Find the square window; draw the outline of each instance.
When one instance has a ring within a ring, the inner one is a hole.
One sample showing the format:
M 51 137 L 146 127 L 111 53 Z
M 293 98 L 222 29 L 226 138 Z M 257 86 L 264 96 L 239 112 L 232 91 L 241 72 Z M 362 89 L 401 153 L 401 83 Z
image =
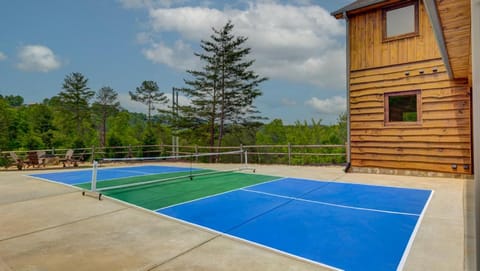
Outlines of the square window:
M 418 32 L 418 6 L 417 2 L 407 2 L 406 4 L 398 5 L 391 7 L 389 7 L 383 10 L 383 17 L 384 25 L 383 36 L 384 40 L 389 40 L 408 37 L 415 36 Z
M 389 93 L 385 94 L 385 123 L 388 124 L 398 123 L 399 124 L 416 124 L 420 123 L 421 115 L 421 102 L 420 91 L 419 90 L 415 91 L 411 91 L 394 93 Z

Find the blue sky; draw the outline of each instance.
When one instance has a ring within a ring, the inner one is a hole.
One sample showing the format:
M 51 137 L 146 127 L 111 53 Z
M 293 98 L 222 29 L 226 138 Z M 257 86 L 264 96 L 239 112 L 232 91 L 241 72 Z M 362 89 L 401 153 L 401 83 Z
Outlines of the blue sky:
M 350 0 L 251 0 L 218 1 L 214 0 L 195 1 L 191 0 L 25 0 L 20 1 L 2 1 L 0 12 L 0 95 L 22 95 L 27 103 L 35 103 L 59 94 L 64 77 L 72 72 L 81 72 L 89 79 L 88 86 L 96 91 L 103 86 L 110 86 L 118 92 L 122 106 L 132 111 L 145 111 L 144 105 L 129 100 L 128 91 L 133 91 L 144 80 L 155 80 L 162 91 L 170 95 L 172 87 L 183 87 L 183 79 L 188 77 L 185 69 L 197 69 L 201 66 L 193 52 L 199 52 L 200 39 L 208 39 L 212 27 L 220 28 L 230 19 L 235 26 L 234 33 L 248 37 L 247 46 L 253 50 L 250 56 L 256 60 L 254 68 L 259 75 L 270 77 L 261 87 L 264 95 L 256 100 L 256 105 L 263 115 L 271 119 L 280 118 L 286 123 L 292 123 L 297 120 L 323 119 L 325 124 L 335 122 L 339 113 L 345 109 L 345 22 L 336 20 L 328 13 L 353 1 Z M 181 96 L 180 101 L 186 103 L 188 99 Z

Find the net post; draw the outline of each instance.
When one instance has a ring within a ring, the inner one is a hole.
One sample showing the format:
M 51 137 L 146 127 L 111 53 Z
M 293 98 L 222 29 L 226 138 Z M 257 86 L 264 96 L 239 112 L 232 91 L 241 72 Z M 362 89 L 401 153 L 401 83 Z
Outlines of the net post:
M 97 171 L 98 163 L 95 159 L 93 162 L 92 176 L 91 185 L 91 190 L 92 192 L 96 192 L 96 187 L 97 175 Z

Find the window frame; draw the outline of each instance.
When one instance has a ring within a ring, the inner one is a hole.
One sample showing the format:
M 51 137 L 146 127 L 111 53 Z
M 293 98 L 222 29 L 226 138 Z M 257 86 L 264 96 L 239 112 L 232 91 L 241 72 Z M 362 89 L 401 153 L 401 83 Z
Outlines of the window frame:
M 419 34 L 419 5 L 418 1 L 407 1 L 407 2 L 388 6 L 382 9 L 382 38 L 383 42 L 387 42 L 389 41 L 408 38 L 418 36 Z M 387 12 L 397 9 L 409 6 L 411 5 L 415 6 L 414 7 L 414 28 L 415 26 L 414 32 L 407 33 L 389 37 L 387 37 Z
M 384 120 L 385 126 L 418 126 L 422 124 L 422 111 L 421 89 L 416 89 L 418 90 L 413 90 L 396 92 L 384 93 Z M 389 121 L 390 117 L 389 113 L 390 109 L 389 98 L 396 96 L 407 96 L 410 95 L 416 95 L 417 103 L 416 101 L 417 117 L 417 121 Z

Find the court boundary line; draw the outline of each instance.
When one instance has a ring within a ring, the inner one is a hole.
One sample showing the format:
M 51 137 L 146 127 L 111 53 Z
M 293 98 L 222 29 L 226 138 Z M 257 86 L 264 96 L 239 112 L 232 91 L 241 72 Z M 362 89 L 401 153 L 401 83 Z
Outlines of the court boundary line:
M 178 168 L 185 169 L 185 171 L 175 171 L 159 173 L 150 173 L 139 175 L 128 176 L 124 177 L 116 178 L 109 179 L 97 180 L 97 182 L 108 181 L 115 180 L 119 180 L 123 179 L 139 177 L 155 175 L 160 174 L 179 173 L 182 172 L 189 172 L 193 170 L 203 170 L 201 169 L 195 168 L 189 169 L 191 168 L 181 167 L 176 167 Z M 84 184 L 91 183 L 91 179 L 90 181 L 79 183 L 71 184 L 74 185 L 79 185 Z M 102 171 L 112 169 L 117 169 L 115 168 L 100 168 L 99 171 Z M 128 171 L 128 170 L 125 172 L 141 172 L 139 171 Z M 164 167 L 162 166 L 157 166 L 160 167 Z M 170 167 L 174 167 L 172 166 L 167 166 Z M 89 169 L 92 170 L 93 173 L 93 169 Z M 123 168 L 122 167 L 119 167 L 119 168 Z M 126 168 L 127 167 L 123 167 L 124 168 Z M 188 177 L 188 175 L 185 176 Z
M 345 271 L 345 270 L 323 263 L 319 262 L 290 253 L 268 246 L 245 239 L 222 231 L 217 230 L 204 226 L 174 217 L 155 211 L 157 215 L 159 215 L 165 218 L 185 224 L 211 232 L 232 239 L 236 240 L 267 250 L 296 259 L 302 261 L 307 262 L 319 266 L 331 269 L 337 271 Z
M 216 169 L 206 168 L 194 168 L 180 167 L 176 167 L 178 168 L 187 169 L 184 171 L 175 171 L 159 173 L 150 173 L 142 175 L 130 176 L 122 177 L 118 178 L 101 180 L 96 180 L 99 182 L 107 181 L 124 179 L 128 178 L 132 178 L 144 176 L 148 176 L 155 175 L 160 174 L 158 175 L 164 174 L 179 173 L 183 172 L 200 171 L 209 171 L 207 170 L 214 171 L 220 171 Z M 85 182 L 72 184 L 69 184 L 73 186 L 84 184 L 91 183 L 91 181 L 89 181 Z M 175 167 L 173 166 L 166 166 L 154 165 L 152 166 L 165 167 Z M 256 175 L 252 173 L 238 172 L 243 174 Z M 97 170 L 115 169 L 113 168 L 101 168 Z M 235 169 L 230 171 L 235 172 L 240 171 L 237 169 Z M 272 175 L 268 175 L 268 176 L 279 177 L 279 176 Z M 184 175 L 186 176 L 181 176 L 184 177 L 188 177 L 191 175 Z M 54 173 L 58 173 L 56 172 L 51 172 Z M 267 174 L 263 174 L 261 175 L 265 175 Z M 93 169 L 89 169 L 92 170 L 93 172 Z M 134 171 L 129 171 L 132 172 Z
M 302 179 L 298 178 L 286 177 L 281 177 L 278 179 L 254 184 L 240 188 L 234 189 L 213 195 L 208 196 L 190 201 L 168 206 L 167 206 L 154 211 L 160 215 L 195 227 L 199 227 L 208 231 L 212 231 L 221 235 L 253 245 L 268 250 L 299 260 L 303 261 L 319 266 L 331 269 L 337 271 L 343 271 L 345 270 L 320 262 L 316 261 L 291 253 L 269 246 L 265 245 L 224 232 L 181 219 L 161 213 L 161 211 L 168 208 L 177 206 L 217 196 L 224 194 L 231 193 L 237 191 L 241 191 L 245 188 L 251 187 L 268 183 L 277 182 L 286 179 Z M 272 211 L 292 202 L 294 200 L 290 199 L 285 202 L 254 217 L 240 224 L 230 228 L 226 231 L 232 231 L 235 229 L 244 225 L 250 221 L 266 214 Z M 307 194 L 322 187 L 317 187 L 303 194 Z M 322 181 L 327 185 L 333 182 L 327 181 Z
M 210 231 L 215 232 L 227 237 L 238 240 L 269 250 L 297 259 L 324 267 L 330 268 L 337 271 L 343 271 L 345 270 L 319 262 L 293 254 L 268 246 L 264 245 L 220 231 L 175 217 L 160 213 L 160 211 L 168 208 L 185 204 L 219 195 L 241 190 L 248 192 L 262 194 L 289 199 L 291 200 L 286 203 L 288 204 L 295 200 L 303 201 L 337 207 L 359 210 L 409 216 L 418 218 L 414 228 L 410 234 L 409 240 L 406 247 L 404 249 L 396 270 L 399 271 L 403 270 L 407 258 L 410 253 L 411 248 L 426 211 L 429 205 L 435 191 L 428 189 L 423 189 L 409 188 L 390 186 L 363 184 L 358 184 L 360 185 L 378 187 L 398 188 L 429 192 L 430 194 L 422 209 L 422 213 L 418 214 L 406 213 L 382 210 L 381 210 L 341 205 L 298 198 L 279 195 L 246 189 L 254 186 L 283 180 L 284 179 L 292 179 L 312 181 L 329 183 L 337 183 L 352 184 L 347 182 L 333 182 L 343 176 L 336 178 L 332 181 L 326 181 L 293 177 L 282 177 L 282 178 L 266 182 L 256 184 L 213 195 L 165 207 L 155 210 L 156 213 L 162 216 L 184 223 Z M 318 188 L 311 190 L 313 191 L 320 188 Z
M 54 184 L 58 184 L 73 188 L 80 191 L 91 191 L 91 190 L 79 187 L 78 185 L 91 183 L 91 181 L 87 182 L 71 184 L 66 183 L 49 179 L 36 176 L 24 174 L 24 175 L 21 176 L 27 177 Z M 50 172 L 53 173 L 59 173 L 62 171 L 58 172 Z M 147 176 L 145 175 L 139 175 L 142 176 Z M 171 172 L 166 172 L 169 173 L 173 173 Z M 82 170 L 80 171 L 84 171 L 86 170 Z M 149 175 L 153 175 L 155 174 L 151 174 Z M 124 178 L 128 178 L 130 177 L 126 177 Z M 79 171 L 81 170 L 76 170 Z
M 181 219 L 158 212 L 163 209 L 168 208 L 174 206 L 184 204 L 181 203 L 164 207 L 157 210 L 152 210 L 106 195 L 103 196 L 108 199 L 109 199 L 129 207 L 135 208 L 148 213 L 159 216 L 163 218 L 183 224 L 210 233 L 214 235 L 209 241 L 201 245 L 203 245 L 215 239 L 216 237 L 221 236 L 242 242 L 265 250 L 270 251 L 277 254 L 289 257 L 296 260 L 331 269 L 334 271 L 345 271 L 343 269 L 319 262 L 293 254 L 258 243 L 245 239 L 220 231 L 213 229 Z M 265 182 L 266 183 L 277 181 L 284 179 L 289 177 L 280 177 L 281 178 Z M 236 189 L 227 191 L 217 194 L 216 195 L 219 195 L 227 193 L 232 192 L 240 189 Z M 258 185 L 254 184 L 247 187 Z M 212 197 L 213 195 L 204 198 Z M 280 176 L 273 176 L 278 177 Z
M 377 184 L 370 184 L 355 182 L 350 182 L 347 180 L 338 180 L 341 178 L 347 175 L 346 173 L 341 176 L 339 176 L 330 180 L 322 180 L 310 178 L 298 177 L 293 177 L 289 176 L 283 178 L 288 178 L 300 180 L 314 181 L 319 182 L 325 182 L 343 184 L 348 184 L 364 186 L 382 187 L 400 189 L 410 190 L 431 191 L 435 191 L 432 189 L 426 189 L 418 188 L 406 187 L 389 185 Z
M 431 192 L 429 197 L 423 208 L 422 212 L 419 217 L 413 231 L 412 232 L 409 240 L 406 247 L 405 246 L 404 252 L 397 267 L 397 271 L 401 271 L 404 267 L 414 241 L 420 227 L 421 222 L 422 222 L 425 215 L 427 209 L 433 197 L 433 195 L 435 191 L 434 190 L 430 190 Z
M 73 188 L 79 190 L 86 190 L 81 188 L 76 186 L 77 185 L 69 184 L 52 180 L 40 177 L 29 175 L 22 175 L 28 177 L 35 179 L 46 182 L 54 184 L 58 184 Z
M 243 188 L 239 190 L 242 190 L 248 192 L 262 194 L 274 197 L 276 197 L 294 200 L 299 201 L 307 202 L 317 204 L 325 205 L 335 207 L 350 209 L 366 211 L 377 212 L 383 213 L 394 214 L 419 217 L 421 215 L 419 214 L 392 211 L 377 209 L 365 208 L 352 206 L 337 204 L 320 201 L 311 200 L 295 197 L 286 196 L 282 195 L 265 192 L 252 190 L 248 189 L 243 189 Z
M 246 192 L 265 193 L 265 192 L 256 191 L 245 189 L 256 185 L 278 181 L 289 178 L 301 180 L 315 181 L 319 182 L 336 183 L 353 184 L 366 186 L 383 187 L 418 190 L 423 191 L 429 191 L 430 195 L 420 215 L 413 215 L 419 217 L 414 229 L 411 234 L 408 242 L 396 271 L 403 270 L 405 264 L 417 233 L 435 191 L 431 189 L 411 188 L 373 184 L 353 183 L 338 180 L 347 174 L 344 174 L 329 181 L 318 180 L 310 178 L 296 177 L 285 177 L 269 175 L 275 177 L 279 177 L 279 179 L 269 181 L 250 185 L 242 188 L 238 188 L 212 195 L 160 208 L 156 210 L 147 209 L 143 207 L 129 203 L 128 202 L 104 195 L 107 198 L 132 207 L 158 215 L 162 217 L 196 227 L 212 233 L 216 233 L 229 238 L 234 239 L 284 255 L 303 261 L 324 267 L 340 271 L 344 270 L 334 267 L 283 251 L 251 241 L 226 233 L 173 217 L 159 212 L 164 209 L 200 200 L 235 191 L 236 190 L 245 190 Z M 39 180 L 57 184 L 61 184 L 69 187 L 73 187 L 78 190 L 85 190 L 76 186 L 78 184 L 69 184 L 25 174 L 24 176 Z M 79 169 L 76 171 L 83 171 L 90 170 L 92 169 Z M 274 196 L 288 197 L 279 195 L 271 194 Z M 243 173 L 245 174 L 254 175 L 253 173 Z M 310 201 L 308 200 L 296 198 L 299 200 Z M 57 173 L 60 171 L 46 173 Z M 159 173 L 151 173 L 155 175 Z M 158 165 L 150 165 L 153 166 L 160 166 Z M 327 205 L 331 204 L 325 203 Z
M 124 177 L 109 179 L 100 180 L 96 180 L 98 184 L 99 183 L 106 181 L 113 181 L 126 179 L 131 178 L 143 177 L 155 175 L 159 175 L 177 173 L 188 173 L 193 172 L 189 170 L 187 171 L 175 171 L 159 173 L 152 173 L 141 175 L 128 176 Z M 177 176 L 173 178 L 177 178 L 178 177 L 179 179 L 185 177 L 189 177 L 192 175 L 185 175 L 181 176 Z M 79 185 L 91 183 L 91 181 L 87 182 L 86 182 L 74 184 L 75 185 Z M 160 181 L 163 179 L 155 179 L 157 180 L 152 180 L 151 184 L 152 183 L 156 183 L 152 181 Z M 203 169 L 195 169 L 195 171 L 200 171 Z M 107 188 L 115 189 L 117 188 L 113 187 L 109 187 Z M 109 190 L 107 189 L 103 189 L 108 187 L 106 187 L 101 188 L 104 190 Z M 97 190 L 101 190 L 99 187 Z M 133 184 L 135 183 L 130 183 Z
M 71 184 L 66 183 L 45 178 L 32 175 L 26 175 L 26 174 L 22 176 L 25 176 L 41 180 L 48 181 L 53 183 L 57 183 L 75 187 L 78 185 L 91 183 L 91 181 L 92 180 L 83 182 Z M 163 172 L 165 173 L 149 173 L 141 175 L 127 176 L 128 177 L 114 178 L 117 179 L 122 179 L 136 177 L 147 176 L 159 174 L 177 173 L 182 172 L 189 172 L 190 168 L 183 167 L 177 167 L 179 168 L 186 169 L 185 171 Z M 92 167 L 87 169 L 82 169 L 70 171 L 68 172 L 72 172 L 83 171 L 81 172 L 88 171 L 86 170 L 92 171 Z M 48 174 L 63 173 L 63 171 L 57 171 L 53 172 L 46 173 L 40 174 L 36 174 L 39 175 Z M 101 169 L 97 169 L 101 171 L 115 169 L 117 168 L 99 168 Z M 114 179 L 106 179 L 104 180 L 99 180 L 99 182 L 112 180 Z M 204 169 L 200 169 L 196 168 L 195 170 L 202 170 Z M 120 168 L 128 168 L 126 167 L 117 167 Z M 164 166 L 160 166 L 156 165 L 159 167 L 163 167 Z M 129 172 L 135 172 L 133 171 L 126 171 Z M 148 165 L 151 166 L 153 165 Z M 136 171 L 139 172 L 141 171 Z

